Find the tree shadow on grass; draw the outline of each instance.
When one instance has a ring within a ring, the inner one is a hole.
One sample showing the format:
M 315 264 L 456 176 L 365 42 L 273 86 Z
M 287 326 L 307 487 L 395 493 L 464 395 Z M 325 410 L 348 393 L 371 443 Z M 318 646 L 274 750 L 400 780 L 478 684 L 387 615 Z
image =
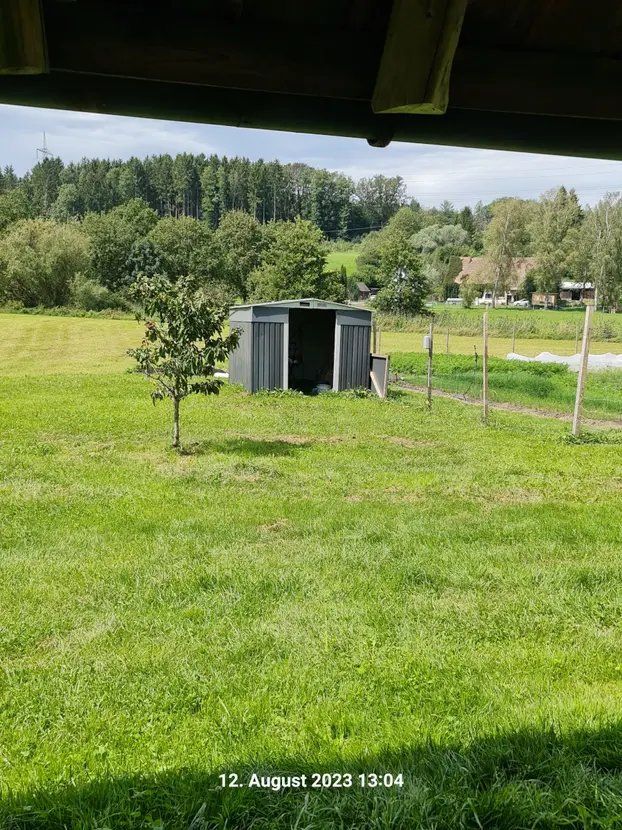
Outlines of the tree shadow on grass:
M 195 442 L 191 442 L 184 446 L 179 454 L 194 456 L 220 454 L 232 454 L 247 458 L 283 456 L 290 456 L 311 443 L 304 440 L 289 441 L 281 439 L 266 440 L 246 438 L 230 438 L 232 439 L 210 440 Z
M 8 797 L 0 809 L 0 826 L 9 830 L 50 830 L 86 828 L 185 830 L 286 830 L 322 830 L 332 828 L 376 830 L 427 828 L 434 830 L 476 829 L 523 830 L 530 828 L 622 828 L 622 722 L 597 730 L 586 730 L 560 735 L 551 730 L 531 729 L 477 740 L 467 745 L 442 746 L 430 744 L 344 761 L 342 754 L 316 761 L 306 758 L 257 761 L 252 767 L 232 764 L 221 770 L 180 769 L 153 776 L 108 777 Z M 352 773 L 354 782 L 351 788 L 316 789 L 310 786 L 277 792 L 247 787 L 252 771 L 262 775 L 306 775 L 309 784 L 314 773 Z M 359 774 L 403 773 L 403 787 L 360 786 Z M 245 787 L 221 789 L 219 774 L 235 772 Z

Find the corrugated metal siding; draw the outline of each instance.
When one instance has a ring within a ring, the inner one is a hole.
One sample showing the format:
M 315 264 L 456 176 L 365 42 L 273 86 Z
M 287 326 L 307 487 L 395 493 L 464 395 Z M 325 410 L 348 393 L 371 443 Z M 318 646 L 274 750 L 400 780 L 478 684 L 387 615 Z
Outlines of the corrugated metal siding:
M 342 325 L 339 362 L 339 390 L 354 388 L 367 388 L 369 384 L 370 346 L 370 327 L 366 325 L 361 326 L 355 325 Z
M 283 374 L 283 323 L 263 322 L 254 322 L 252 334 L 253 347 L 252 352 L 252 392 L 261 389 L 273 389 L 282 388 Z
M 231 328 L 240 329 L 240 337 L 237 348 L 230 354 L 229 361 L 229 379 L 231 383 L 240 384 L 244 386 L 247 390 L 251 391 L 252 387 L 251 369 L 252 365 L 252 324 L 248 322 L 231 321 Z

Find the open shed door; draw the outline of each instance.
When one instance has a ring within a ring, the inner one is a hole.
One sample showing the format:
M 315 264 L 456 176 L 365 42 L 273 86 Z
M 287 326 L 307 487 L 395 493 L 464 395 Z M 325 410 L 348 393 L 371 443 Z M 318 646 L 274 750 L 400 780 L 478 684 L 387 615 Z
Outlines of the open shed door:
M 371 388 L 380 398 L 386 398 L 387 393 L 389 369 L 389 360 L 388 356 L 372 354 L 370 361 L 370 376 Z
M 338 390 L 342 390 L 360 388 L 369 389 L 369 362 L 371 327 L 367 325 L 345 325 L 341 325 L 340 345 L 338 363 Z

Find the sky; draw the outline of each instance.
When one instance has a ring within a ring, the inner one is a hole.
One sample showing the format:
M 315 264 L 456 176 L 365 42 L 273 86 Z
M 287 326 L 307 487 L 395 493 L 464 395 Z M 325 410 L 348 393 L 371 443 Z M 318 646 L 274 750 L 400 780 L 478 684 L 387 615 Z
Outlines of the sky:
M 378 174 L 403 176 L 409 194 L 427 207 L 438 205 L 446 198 L 458 207 L 503 196 L 534 198 L 546 190 L 563 184 L 575 188 L 582 202 L 592 204 L 609 191 L 622 190 L 622 162 L 498 151 L 410 144 L 394 142 L 386 148 L 372 148 L 364 140 L 126 117 L 0 105 L 0 167 L 11 164 L 20 176 L 36 163 L 36 148 L 41 147 L 45 130 L 49 150 L 65 162 L 91 157 L 124 159 L 162 153 L 188 152 L 234 156 L 241 155 L 256 159 L 302 162 L 314 166 L 342 172 L 356 179 Z

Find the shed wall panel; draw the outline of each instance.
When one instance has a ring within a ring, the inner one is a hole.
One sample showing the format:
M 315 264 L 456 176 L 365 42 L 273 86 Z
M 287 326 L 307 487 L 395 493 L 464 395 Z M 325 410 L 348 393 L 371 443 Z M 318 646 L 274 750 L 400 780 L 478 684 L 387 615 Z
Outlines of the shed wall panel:
M 231 320 L 231 328 L 240 329 L 240 337 L 237 348 L 230 354 L 229 361 L 229 379 L 231 383 L 240 384 L 250 391 L 252 388 L 252 377 L 251 373 L 252 363 L 252 324 L 249 322 L 241 322 Z
M 370 338 L 371 328 L 366 325 L 341 325 L 341 338 L 339 362 L 339 390 L 355 388 L 367 388 L 369 384 Z
M 272 322 L 254 322 L 252 326 L 252 392 L 262 389 L 273 389 L 282 388 L 283 374 L 283 336 L 284 324 Z

